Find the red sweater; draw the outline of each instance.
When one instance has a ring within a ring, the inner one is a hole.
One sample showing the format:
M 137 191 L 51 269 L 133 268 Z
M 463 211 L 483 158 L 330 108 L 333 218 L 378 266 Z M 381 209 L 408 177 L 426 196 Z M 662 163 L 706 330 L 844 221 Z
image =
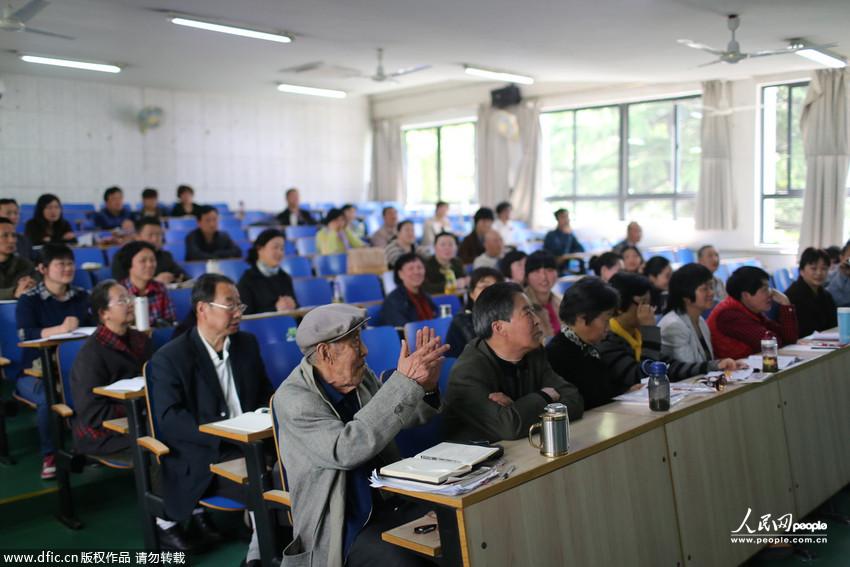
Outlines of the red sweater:
M 767 331 L 772 332 L 777 338 L 779 346 L 796 343 L 798 336 L 797 321 L 793 305 L 780 306 L 778 321 L 774 321 L 761 314 L 755 313 L 730 296 L 718 304 L 712 311 L 707 321 L 711 336 L 715 357 L 739 359 L 761 351 L 761 340 Z

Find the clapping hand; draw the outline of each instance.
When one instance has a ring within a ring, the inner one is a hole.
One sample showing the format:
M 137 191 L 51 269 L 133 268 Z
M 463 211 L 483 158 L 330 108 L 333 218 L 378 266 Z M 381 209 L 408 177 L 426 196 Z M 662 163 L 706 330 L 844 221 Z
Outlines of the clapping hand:
M 402 340 L 401 351 L 397 366 L 398 371 L 410 379 L 420 384 L 426 392 L 436 389 L 438 382 L 444 354 L 449 350 L 449 345 L 442 345 L 440 338 L 436 336 L 432 328 L 426 327 L 416 331 L 416 350 L 411 354 L 406 340 Z

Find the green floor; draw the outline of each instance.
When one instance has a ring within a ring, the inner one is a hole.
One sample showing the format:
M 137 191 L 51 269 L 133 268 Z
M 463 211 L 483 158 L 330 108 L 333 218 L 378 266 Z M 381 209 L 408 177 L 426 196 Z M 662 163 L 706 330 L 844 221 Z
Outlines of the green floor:
M 18 463 L 11 466 L 0 465 L 0 550 L 25 549 L 142 550 L 142 538 L 132 478 L 130 472 L 110 470 L 103 467 L 89 468 L 81 474 L 72 477 L 77 515 L 85 526 L 80 530 L 70 530 L 53 518 L 57 506 L 55 483 L 39 480 L 40 462 L 34 415 L 32 411 L 23 411 L 20 415 L 7 421 L 12 455 Z M 850 566 L 850 526 L 829 520 L 828 543 L 809 548 L 818 556 L 809 564 L 826 567 Z M 235 538 L 209 552 L 191 557 L 191 565 L 201 567 L 234 567 L 239 565 L 247 548 L 247 543 Z M 234 534 L 240 530 L 241 515 L 221 513 L 213 516 L 223 533 Z M 780 567 L 805 565 L 801 558 L 789 557 L 782 559 L 764 560 L 755 557 L 748 565 Z M 850 515 L 850 493 L 846 489 L 830 501 L 837 511 Z

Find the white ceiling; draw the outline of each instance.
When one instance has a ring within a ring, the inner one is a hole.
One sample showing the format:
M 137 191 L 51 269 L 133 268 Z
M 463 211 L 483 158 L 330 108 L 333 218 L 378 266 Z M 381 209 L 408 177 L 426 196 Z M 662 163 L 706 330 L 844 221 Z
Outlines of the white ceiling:
M 737 35 L 743 51 L 783 48 L 792 36 L 839 44 L 835 51 L 850 55 L 850 0 L 433 0 L 56 0 L 30 21 L 30 26 L 76 37 L 74 41 L 0 30 L 0 73 L 23 73 L 97 80 L 142 86 L 218 92 L 269 93 L 282 80 L 367 94 L 473 79 L 462 74 L 462 62 L 533 75 L 540 82 L 575 83 L 662 82 L 742 77 L 816 68 L 800 57 L 789 55 L 698 68 L 713 56 L 676 44 L 676 38 L 688 38 L 724 49 L 729 36 L 724 15 L 737 12 L 743 21 Z M 427 63 L 432 69 L 401 78 L 398 84 L 378 84 L 365 79 L 327 77 L 319 74 L 287 75 L 280 70 L 316 60 L 373 73 L 376 47 L 384 46 L 387 71 Z M 175 26 L 153 9 L 170 10 L 267 29 L 278 29 L 295 34 L 295 43 L 281 44 L 247 39 Z M 37 66 L 18 61 L 13 51 L 123 64 L 127 68 L 118 76 Z M 12 0 L 16 9 L 26 0 Z

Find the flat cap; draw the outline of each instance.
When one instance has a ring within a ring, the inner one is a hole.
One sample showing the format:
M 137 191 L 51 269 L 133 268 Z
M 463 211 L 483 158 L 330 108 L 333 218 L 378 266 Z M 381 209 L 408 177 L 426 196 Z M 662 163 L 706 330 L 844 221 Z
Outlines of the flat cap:
M 366 323 L 368 319 L 365 309 L 346 304 L 331 304 L 315 308 L 305 315 L 297 329 L 295 340 L 302 353 L 306 356 L 313 352 L 318 344 L 333 342 L 342 338 L 354 331 Z

